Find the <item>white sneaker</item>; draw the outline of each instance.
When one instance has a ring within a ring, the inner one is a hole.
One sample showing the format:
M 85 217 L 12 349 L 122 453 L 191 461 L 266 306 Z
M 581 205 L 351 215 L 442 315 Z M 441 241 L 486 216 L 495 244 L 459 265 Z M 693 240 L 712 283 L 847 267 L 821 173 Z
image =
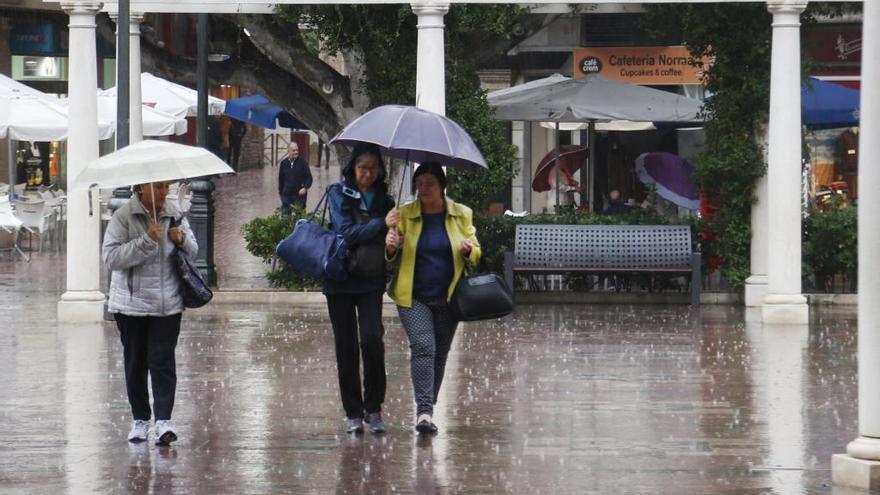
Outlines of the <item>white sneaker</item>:
M 156 445 L 162 446 L 166 446 L 178 439 L 172 425 L 171 420 L 157 420 L 155 428 L 156 430 Z
M 148 439 L 149 431 L 149 422 L 145 420 L 134 420 L 132 427 L 128 435 L 128 441 L 137 443 L 145 441 Z

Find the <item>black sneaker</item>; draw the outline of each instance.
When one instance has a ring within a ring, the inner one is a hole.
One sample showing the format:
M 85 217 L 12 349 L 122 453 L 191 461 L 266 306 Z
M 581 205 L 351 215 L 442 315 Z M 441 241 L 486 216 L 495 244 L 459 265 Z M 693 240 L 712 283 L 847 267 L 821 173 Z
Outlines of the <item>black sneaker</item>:
M 374 413 L 368 413 L 365 418 L 365 422 L 369 425 L 369 431 L 376 434 L 380 433 L 384 433 L 386 430 L 386 426 L 379 411 Z
M 437 434 L 438 430 L 437 426 L 431 421 L 427 420 L 419 421 L 415 428 L 419 434 L 428 435 L 433 435 Z

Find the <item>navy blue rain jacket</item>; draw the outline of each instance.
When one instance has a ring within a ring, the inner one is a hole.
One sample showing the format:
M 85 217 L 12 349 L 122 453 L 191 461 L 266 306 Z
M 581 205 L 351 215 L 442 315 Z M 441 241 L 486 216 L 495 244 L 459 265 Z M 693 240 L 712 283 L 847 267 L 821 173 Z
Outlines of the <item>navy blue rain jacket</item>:
M 383 241 L 388 229 L 385 224 L 385 216 L 394 206 L 394 200 L 384 192 L 384 188 L 376 189 L 376 195 L 369 210 L 369 220 L 364 223 L 358 223 L 358 213 L 361 208 L 361 199 L 356 197 L 362 193 L 347 178 L 329 186 L 328 200 L 331 228 L 342 235 L 350 249 L 359 244 Z M 373 278 L 360 278 L 349 275 L 345 281 L 324 280 L 323 294 L 351 294 L 384 291 L 387 279 L 384 275 Z

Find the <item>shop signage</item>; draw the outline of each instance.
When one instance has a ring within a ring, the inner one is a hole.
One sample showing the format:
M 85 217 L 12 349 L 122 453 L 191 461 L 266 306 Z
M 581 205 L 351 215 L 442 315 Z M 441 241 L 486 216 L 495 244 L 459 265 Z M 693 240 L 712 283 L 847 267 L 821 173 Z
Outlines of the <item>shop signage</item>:
M 684 46 L 670 46 L 668 47 L 621 47 L 579 48 L 574 50 L 573 57 L 575 66 L 573 73 L 576 78 L 591 75 L 598 75 L 606 78 L 619 80 L 635 84 L 663 85 L 668 84 L 700 84 L 703 67 L 700 60 L 691 56 Z
M 55 51 L 54 34 L 54 28 L 52 24 L 17 24 L 12 26 L 10 33 L 10 49 L 13 54 L 53 54 Z

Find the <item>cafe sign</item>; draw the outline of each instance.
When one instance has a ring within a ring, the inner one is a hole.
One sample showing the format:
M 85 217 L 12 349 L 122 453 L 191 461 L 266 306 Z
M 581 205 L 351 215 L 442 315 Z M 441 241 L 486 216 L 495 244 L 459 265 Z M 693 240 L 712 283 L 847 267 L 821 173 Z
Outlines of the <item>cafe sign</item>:
M 574 50 L 573 57 L 575 66 L 573 73 L 575 78 L 597 75 L 610 79 L 619 80 L 634 84 L 662 85 L 689 84 L 701 84 L 703 65 L 700 60 L 691 56 L 685 46 L 664 46 L 662 47 L 619 47 L 579 48 Z

